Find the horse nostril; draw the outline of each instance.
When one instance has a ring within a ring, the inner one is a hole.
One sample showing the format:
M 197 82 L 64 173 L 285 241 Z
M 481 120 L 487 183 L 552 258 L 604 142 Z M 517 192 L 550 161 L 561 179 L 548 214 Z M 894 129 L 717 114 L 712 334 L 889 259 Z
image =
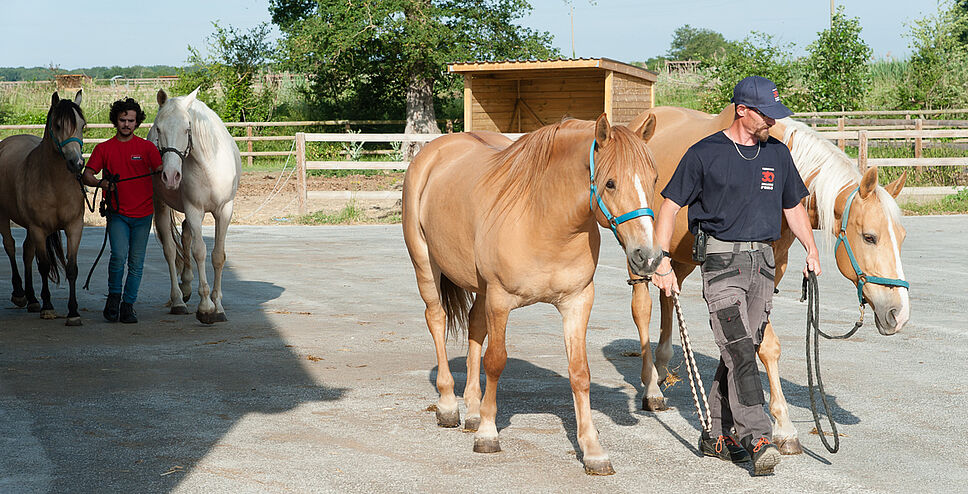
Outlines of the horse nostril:
M 898 312 L 898 308 L 893 308 L 888 311 L 886 318 L 888 326 L 892 328 L 897 326 L 897 319 L 896 317 Z

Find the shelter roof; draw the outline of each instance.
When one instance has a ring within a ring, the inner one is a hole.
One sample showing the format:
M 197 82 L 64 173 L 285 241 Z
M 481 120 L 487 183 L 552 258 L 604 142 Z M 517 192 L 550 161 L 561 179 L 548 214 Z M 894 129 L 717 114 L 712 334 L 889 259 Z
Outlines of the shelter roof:
M 653 82 L 657 81 L 657 73 L 621 62 L 606 58 L 580 58 L 578 59 L 532 60 L 478 61 L 470 62 L 460 62 L 448 64 L 448 71 L 452 73 L 474 73 L 482 75 L 502 73 L 512 75 L 517 72 L 527 71 L 532 74 L 536 72 L 574 71 L 576 69 L 597 69 L 613 71 Z

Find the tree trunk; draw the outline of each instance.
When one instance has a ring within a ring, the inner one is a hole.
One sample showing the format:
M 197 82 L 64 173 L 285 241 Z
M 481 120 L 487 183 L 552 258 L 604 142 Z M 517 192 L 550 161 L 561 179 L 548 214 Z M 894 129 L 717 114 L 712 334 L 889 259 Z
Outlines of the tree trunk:
M 441 133 L 437 125 L 434 107 L 433 80 L 421 74 L 413 74 L 407 88 L 406 99 L 406 134 Z M 420 149 L 424 143 L 412 143 L 404 143 L 401 147 L 402 159 L 409 162 Z

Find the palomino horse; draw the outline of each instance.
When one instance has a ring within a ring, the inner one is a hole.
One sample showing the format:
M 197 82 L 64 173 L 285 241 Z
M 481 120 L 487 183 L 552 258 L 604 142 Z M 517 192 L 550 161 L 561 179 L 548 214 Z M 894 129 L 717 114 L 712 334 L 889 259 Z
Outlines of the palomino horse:
M 163 166 L 161 177 L 154 177 L 154 214 L 156 230 L 168 264 L 171 283 L 170 310 L 171 314 L 187 314 L 186 302 L 190 298 L 193 275 L 190 251 L 198 269 L 200 301 L 195 315 L 199 321 L 209 324 L 226 320 L 222 304 L 221 279 L 226 258 L 224 245 L 227 231 L 232 215 L 234 200 L 241 172 L 241 160 L 238 148 L 220 118 L 200 100 L 196 99 L 197 89 L 188 95 L 169 99 L 164 90 L 159 90 L 157 98 L 160 108 L 147 138 L 161 150 Z M 212 254 L 215 281 L 210 289 L 205 270 L 206 247 L 201 230 L 203 215 L 209 211 L 215 218 L 215 242 Z M 175 225 L 174 209 L 185 214 L 180 234 Z
M 593 276 L 597 265 L 600 241 L 598 225 L 611 228 L 624 248 L 632 271 L 642 277 L 653 273 L 662 253 L 654 244 L 651 204 L 656 173 L 647 143 L 654 131 L 654 119 L 646 119 L 636 127 L 610 126 L 604 114 L 596 122 L 568 120 L 539 129 L 512 143 L 497 133 L 477 132 L 448 135 L 432 141 L 417 155 L 407 170 L 403 193 L 403 227 L 405 240 L 415 269 L 419 292 L 426 305 L 425 317 L 436 348 L 438 401 L 438 426 L 458 427 L 460 416 L 445 346 L 445 331 L 468 331 L 467 379 L 463 396 L 467 410 L 465 430 L 475 430 L 474 451 L 484 453 L 501 451 L 495 422 L 497 385 L 507 359 L 505 333 L 509 310 L 539 302 L 554 304 L 562 316 L 568 365 L 577 423 L 577 437 L 588 474 L 610 474 L 614 472 L 591 419 L 589 395 L 590 378 L 584 339 L 594 296 Z M 482 344 L 486 336 L 490 340 L 483 362 L 487 382 L 482 403 L 479 378 Z M 609 212 L 627 212 L 616 218 Z
M 891 285 L 904 278 L 899 251 L 905 236 L 895 198 L 903 186 L 906 174 L 885 187 L 877 186 L 877 168 L 871 168 L 862 173 L 845 153 L 804 124 L 785 117 L 770 129 L 771 136 L 787 144 L 810 195 L 803 200 L 814 228 L 836 236 L 843 231 L 856 262 L 856 270 L 849 257 L 848 247 L 839 242 L 835 247 L 837 265 L 843 275 L 857 285 L 859 296 L 873 307 L 876 325 L 881 334 L 890 335 L 900 330 L 909 319 L 910 307 L 907 289 Z M 633 123 L 655 118 L 660 129 L 649 143 L 658 162 L 657 194 L 664 188 L 687 148 L 705 136 L 726 129 L 733 121 L 734 105 L 729 105 L 717 116 L 681 108 L 659 107 L 640 114 Z M 641 378 L 646 388 L 642 407 L 651 410 L 665 410 L 666 405 L 659 385 L 668 374 L 667 366 L 672 354 L 671 338 L 674 314 L 672 300 L 660 294 L 661 314 L 661 333 L 653 364 L 649 335 L 652 302 L 646 284 L 635 284 L 633 290 L 632 307 L 633 319 L 639 331 L 643 364 Z M 770 387 L 770 410 L 775 420 L 774 441 L 785 455 L 802 453 L 796 430 L 789 417 L 787 404 L 781 389 L 778 367 L 780 348 L 772 323 L 768 323 L 758 354 L 767 371 Z M 676 276 L 681 281 L 697 266 L 690 256 L 694 236 L 687 229 L 687 207 L 678 213 L 670 247 Z M 774 243 L 777 285 L 787 268 L 788 251 L 796 238 L 784 220 L 780 239 Z M 844 211 L 849 211 L 845 222 Z
M 19 307 L 27 306 L 30 312 L 40 312 L 43 319 L 52 319 L 56 317 L 51 301 L 48 280 L 58 283 L 59 279 L 59 264 L 64 267 L 70 286 L 67 321 L 67 326 L 78 326 L 82 324 L 76 299 L 77 253 L 83 230 L 84 190 L 77 178 L 85 166 L 82 155 L 83 131 L 86 124 L 81 107 L 82 93 L 78 90 L 73 101 L 59 98 L 56 91 L 52 96 L 43 138 L 29 135 L 17 135 L 9 137 L 0 142 L 0 234 L 11 265 L 13 290 L 12 302 Z M 15 260 L 15 246 L 10 227 L 10 220 L 28 229 L 23 245 L 24 280 L 20 279 Z M 37 301 L 32 283 L 32 263 L 35 254 L 42 281 L 42 306 Z M 60 233 L 63 229 L 67 234 L 68 254 L 65 262 Z

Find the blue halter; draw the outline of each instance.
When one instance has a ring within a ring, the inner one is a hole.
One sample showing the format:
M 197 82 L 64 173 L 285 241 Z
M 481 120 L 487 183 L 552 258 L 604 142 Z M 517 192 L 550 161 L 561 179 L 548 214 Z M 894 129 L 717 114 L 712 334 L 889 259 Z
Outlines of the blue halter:
M 887 278 L 865 275 L 861 269 L 853 253 L 846 235 L 849 213 L 853 198 L 860 188 L 858 187 L 851 192 L 847 199 L 846 207 L 842 216 L 841 229 L 837 236 L 837 240 L 834 247 L 835 256 L 840 243 L 844 244 L 849 259 L 858 278 L 857 285 L 857 292 L 860 305 L 863 306 L 866 302 L 862 294 L 863 286 L 867 283 L 873 283 L 888 286 L 901 287 L 909 289 L 909 283 L 901 279 Z
M 639 208 L 616 217 L 611 214 L 606 206 L 597 192 L 597 187 L 595 183 L 595 169 L 594 152 L 597 140 L 593 140 L 589 152 L 590 180 L 590 208 L 594 213 L 596 201 L 600 210 L 606 219 L 617 240 L 621 243 L 617 233 L 617 225 L 642 216 L 648 216 L 654 219 L 654 212 L 649 208 Z
M 48 128 L 48 131 L 53 142 L 57 150 L 62 157 L 64 157 L 63 147 L 72 142 L 77 142 L 83 152 L 83 143 L 82 139 L 73 136 L 68 138 L 63 141 L 59 141 L 54 135 L 52 130 Z

